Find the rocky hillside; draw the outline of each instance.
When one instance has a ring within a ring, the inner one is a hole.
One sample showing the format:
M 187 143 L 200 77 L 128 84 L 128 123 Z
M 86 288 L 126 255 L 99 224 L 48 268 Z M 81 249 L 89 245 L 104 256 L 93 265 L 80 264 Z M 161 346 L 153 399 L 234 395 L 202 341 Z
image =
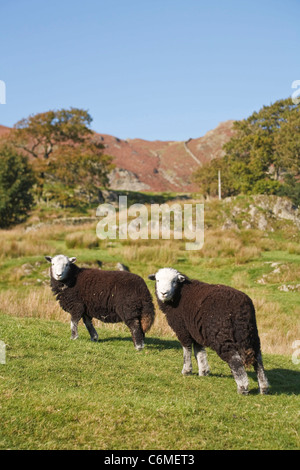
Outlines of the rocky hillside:
M 140 139 L 134 139 L 122 140 L 112 136 L 100 134 L 101 139 L 106 148 L 105 152 L 113 156 L 116 169 L 110 174 L 110 181 L 112 189 L 129 189 L 139 191 L 165 191 L 188 192 L 197 190 L 191 179 L 191 175 L 199 165 L 223 155 L 222 146 L 233 136 L 233 121 L 227 121 L 218 125 L 215 129 L 210 131 L 202 137 L 185 141 L 148 141 Z
M 122 140 L 113 136 L 97 133 L 105 147 L 105 153 L 114 157 L 115 168 L 110 175 L 110 185 L 112 189 L 139 191 L 163 191 L 186 192 L 196 191 L 197 187 L 191 182 L 191 175 L 199 165 L 223 155 L 222 146 L 233 136 L 233 121 L 226 121 L 207 133 L 202 137 L 185 141 L 150 141 L 139 139 Z M 0 136 L 9 131 L 8 127 L 0 126 Z

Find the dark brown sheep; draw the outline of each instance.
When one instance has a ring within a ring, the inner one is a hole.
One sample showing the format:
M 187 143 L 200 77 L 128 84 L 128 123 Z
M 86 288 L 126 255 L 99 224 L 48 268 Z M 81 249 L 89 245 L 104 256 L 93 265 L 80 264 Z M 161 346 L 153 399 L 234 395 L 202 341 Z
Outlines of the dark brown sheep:
M 228 363 L 237 384 L 238 392 L 242 394 L 248 394 L 248 378 L 244 367 L 253 365 L 257 374 L 261 394 L 268 393 L 268 383 L 263 366 L 260 347 L 260 341 L 256 324 L 255 311 L 252 301 L 247 295 L 229 286 L 209 284 L 189 279 L 184 275 L 172 268 L 164 268 L 148 277 L 152 280 L 156 280 L 156 294 L 159 307 L 165 315 L 169 324 L 176 334 L 183 348 L 184 362 L 182 373 L 186 375 L 192 373 L 192 364 L 191 357 L 193 344 L 199 370 L 199 375 L 207 375 L 209 371 L 205 347 L 211 347 L 222 359 Z
M 78 336 L 78 322 L 82 318 L 93 342 L 98 340 L 98 335 L 92 323 L 92 318 L 96 318 L 104 322 L 111 323 L 124 322 L 130 329 L 135 348 L 140 351 L 144 346 L 144 335 L 150 328 L 154 320 L 154 309 L 151 295 L 143 279 L 138 275 L 124 271 L 105 271 L 97 269 L 80 268 L 74 264 L 77 258 L 69 258 L 63 255 L 58 255 L 52 258 L 46 255 L 46 260 L 51 263 L 51 288 L 63 310 L 71 314 L 71 338 L 75 340 Z

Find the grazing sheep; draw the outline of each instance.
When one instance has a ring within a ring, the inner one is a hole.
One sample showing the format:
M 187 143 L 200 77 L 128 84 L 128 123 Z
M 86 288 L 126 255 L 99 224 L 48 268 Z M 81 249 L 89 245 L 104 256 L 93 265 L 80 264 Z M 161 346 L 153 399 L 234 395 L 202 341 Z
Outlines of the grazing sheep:
M 74 264 L 77 258 L 69 258 L 63 255 L 58 255 L 52 258 L 46 255 L 46 260 L 51 263 L 50 273 L 52 290 L 63 309 L 71 314 L 71 338 L 75 340 L 78 336 L 78 323 L 82 317 L 92 341 L 98 341 L 98 335 L 92 323 L 92 318 L 96 318 L 109 323 L 124 322 L 130 329 L 135 348 L 140 351 L 144 345 L 144 333 L 150 329 L 154 319 L 154 309 L 151 295 L 143 279 L 135 274 L 123 271 L 105 271 L 97 269 L 80 268 Z
M 248 379 L 245 366 L 253 365 L 256 371 L 261 394 L 266 394 L 268 390 L 268 383 L 263 366 L 260 348 L 260 340 L 258 334 L 255 315 L 255 310 L 251 299 L 245 294 L 233 288 L 222 285 L 215 285 L 188 279 L 185 275 L 172 268 L 162 268 L 155 274 L 149 275 L 149 279 L 156 280 L 156 294 L 159 307 L 166 316 L 169 325 L 175 332 L 183 348 L 184 364 L 182 374 L 187 375 L 192 373 L 192 344 L 194 348 L 194 352 L 198 365 L 199 375 L 209 375 L 209 369 L 205 347 L 209 347 L 216 351 L 221 358 L 228 363 L 237 385 L 238 392 L 242 394 L 248 394 Z

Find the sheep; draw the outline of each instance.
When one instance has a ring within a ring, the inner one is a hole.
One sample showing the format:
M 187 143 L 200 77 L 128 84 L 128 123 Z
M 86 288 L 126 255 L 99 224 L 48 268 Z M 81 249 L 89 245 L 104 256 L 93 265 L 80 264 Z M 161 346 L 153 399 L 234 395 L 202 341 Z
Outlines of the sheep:
M 76 257 L 69 258 L 63 255 L 52 256 L 45 256 L 46 260 L 51 263 L 50 273 L 52 290 L 62 309 L 71 314 L 71 339 L 78 339 L 78 322 L 82 319 L 90 335 L 92 341 L 98 341 L 98 335 L 92 323 L 92 318 L 96 318 L 104 322 L 113 323 L 124 322 L 130 330 L 135 348 L 140 351 L 144 346 L 144 335 L 150 328 L 154 320 L 154 309 L 151 295 L 144 280 L 139 275 L 123 271 L 107 271 L 96 269 L 78 267 L 75 263 Z
M 176 334 L 183 348 L 183 356 L 184 360 L 182 374 L 187 375 L 192 374 L 192 345 L 194 349 L 194 354 L 198 364 L 199 375 L 204 376 L 210 373 L 205 347 L 211 347 L 229 366 L 237 385 L 238 393 L 248 395 L 248 379 L 245 366 L 254 365 L 257 376 L 261 395 L 268 393 L 268 384 L 263 365 L 254 307 L 251 299 L 244 293 L 228 286 L 217 284 L 210 284 L 190 279 L 183 274 L 172 268 L 163 268 L 147 277 L 156 281 L 156 295 L 159 307 L 166 316 L 167 321 Z

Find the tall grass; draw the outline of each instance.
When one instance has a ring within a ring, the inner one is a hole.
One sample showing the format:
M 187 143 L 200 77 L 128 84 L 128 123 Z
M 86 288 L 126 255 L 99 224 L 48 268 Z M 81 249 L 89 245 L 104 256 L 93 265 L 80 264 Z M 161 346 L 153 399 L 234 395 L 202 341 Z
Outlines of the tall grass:
M 4 291 L 0 291 L 0 299 L 1 311 L 15 317 L 27 317 L 42 318 L 48 320 L 55 320 L 64 322 L 69 321 L 70 316 L 60 308 L 53 295 L 49 287 L 42 287 L 38 288 L 31 288 L 30 290 L 23 292 L 19 292 L 17 296 L 15 289 L 9 289 Z
M 281 304 L 279 302 L 269 301 L 265 298 L 253 298 L 254 302 L 260 338 L 263 352 L 277 354 L 290 355 L 293 353 L 292 346 L 293 342 L 300 338 L 300 325 L 299 320 L 300 310 L 300 306 L 296 306 L 292 315 L 288 315 Z
M 300 308 L 296 307 L 293 315 L 287 315 L 282 306 L 279 302 L 269 301 L 265 298 L 254 298 L 258 326 L 263 352 L 290 355 L 292 354 L 292 343 L 300 338 L 300 325 L 298 320 L 300 312 Z M 62 310 L 59 305 L 48 286 L 42 286 L 39 288 L 33 288 L 17 295 L 15 290 L 11 289 L 0 291 L 0 303 L 2 312 L 14 317 L 31 317 L 49 320 L 54 320 L 66 323 L 70 322 L 70 315 Z M 170 336 L 175 338 L 175 335 L 167 323 L 165 317 L 158 308 L 156 299 L 154 297 L 154 304 L 156 312 L 156 316 L 154 324 L 151 331 L 151 335 L 164 336 Z M 108 325 L 96 320 L 94 322 L 96 327 L 112 331 L 126 331 L 126 327 L 122 324 Z
M 30 230 L 22 226 L 0 232 L 0 306 L 2 311 L 12 316 L 36 317 L 50 320 L 69 321 L 69 315 L 62 311 L 51 292 L 49 286 L 48 266 L 43 255 L 63 253 L 73 256 L 77 256 L 79 265 L 97 267 L 96 260 L 103 261 L 103 269 L 116 269 L 116 262 L 119 261 L 129 266 L 130 270 L 140 275 L 147 281 L 147 276 L 159 268 L 166 266 L 173 266 L 190 276 L 204 281 L 229 284 L 249 294 L 255 301 L 259 328 L 263 349 L 268 352 L 284 354 L 290 354 L 293 341 L 300 338 L 299 324 L 297 317 L 300 307 L 299 294 L 290 292 L 279 292 L 278 287 L 284 283 L 300 283 L 299 233 L 290 227 L 286 230 L 267 233 L 257 230 L 222 230 L 220 214 L 222 206 L 214 201 L 207 210 L 204 248 L 198 251 L 185 251 L 185 240 L 114 240 L 100 241 L 96 235 L 96 222 L 77 226 L 58 224 L 37 226 Z M 160 312 L 154 299 L 156 307 L 156 318 L 152 331 L 159 336 L 173 335 L 164 317 Z M 123 331 L 123 325 L 100 325 L 105 328 Z M 279 262 L 278 269 L 271 268 L 273 261 Z M 148 283 L 154 298 L 153 283 Z M 256 282 L 263 276 L 264 284 Z

